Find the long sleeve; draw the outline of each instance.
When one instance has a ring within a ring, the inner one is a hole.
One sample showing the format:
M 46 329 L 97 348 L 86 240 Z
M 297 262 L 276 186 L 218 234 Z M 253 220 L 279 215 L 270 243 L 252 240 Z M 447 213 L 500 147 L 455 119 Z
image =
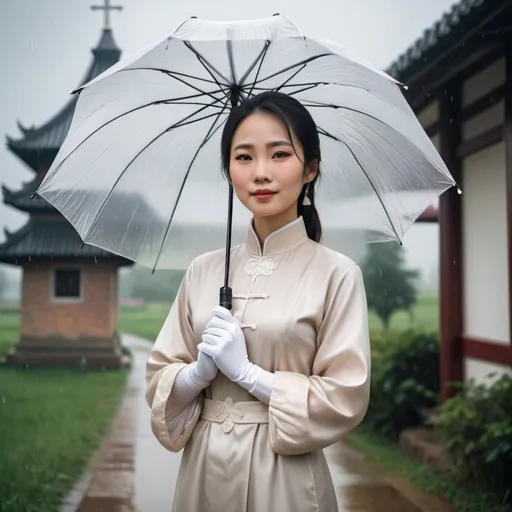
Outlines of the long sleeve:
M 317 350 L 310 377 L 296 372 L 276 371 L 269 406 L 269 425 L 271 445 L 276 453 L 286 455 L 305 453 L 322 449 L 338 441 L 361 422 L 368 408 L 371 363 L 367 307 L 366 298 L 361 270 L 355 263 L 346 268 L 333 273 L 327 294 L 323 317 L 317 332 Z
M 197 345 L 195 341 L 192 327 L 189 300 L 190 288 L 194 265 L 190 265 L 185 275 L 173 304 L 152 349 L 146 365 L 146 400 L 151 409 L 151 428 L 158 441 L 167 449 L 174 452 L 180 451 L 186 444 L 199 417 L 201 411 L 203 395 L 199 391 L 193 396 L 188 393 L 173 390 L 175 380 L 180 371 L 195 360 L 192 353 L 193 347 Z

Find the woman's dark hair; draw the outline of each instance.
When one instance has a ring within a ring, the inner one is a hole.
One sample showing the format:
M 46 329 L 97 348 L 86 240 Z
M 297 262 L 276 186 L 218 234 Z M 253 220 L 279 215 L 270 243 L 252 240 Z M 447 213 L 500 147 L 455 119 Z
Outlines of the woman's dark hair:
M 316 160 L 319 166 L 321 158 L 319 134 L 315 122 L 307 109 L 296 99 L 283 93 L 270 91 L 262 93 L 244 101 L 241 105 L 233 109 L 226 121 L 222 135 L 221 146 L 222 168 L 224 174 L 229 181 L 229 169 L 232 139 L 240 123 L 250 115 L 256 112 L 264 112 L 272 114 L 278 117 L 286 127 L 290 141 L 293 146 L 292 131 L 302 146 L 305 160 L 304 164 Z M 315 185 L 320 174 L 319 169 L 316 175 L 309 185 L 304 186 L 298 199 L 298 214 L 303 217 L 308 237 L 317 242 L 321 241 L 322 231 L 320 219 L 315 204 Z M 303 206 L 303 200 L 306 193 L 312 205 Z

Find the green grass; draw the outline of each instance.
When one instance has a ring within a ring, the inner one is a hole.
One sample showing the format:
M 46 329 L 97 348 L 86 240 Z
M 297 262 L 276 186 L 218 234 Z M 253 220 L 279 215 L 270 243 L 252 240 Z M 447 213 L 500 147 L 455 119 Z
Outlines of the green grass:
M 92 454 L 100 444 L 122 396 L 128 371 L 106 372 L 76 372 L 60 370 L 23 370 L 3 367 L 0 371 L 0 512 L 51 512 L 57 510 L 61 499 L 84 469 Z M 19 337 L 20 317 L 16 305 L 0 304 L 0 357 L 6 354 Z
M 365 455 L 368 460 L 376 463 L 380 470 L 386 473 L 402 476 L 419 489 L 427 493 L 439 496 L 449 503 L 453 505 L 456 510 L 462 512 L 510 512 L 508 506 L 499 502 L 495 495 L 485 492 L 476 485 L 465 482 L 453 475 L 441 474 L 429 467 L 408 457 L 397 444 L 377 434 L 370 432 L 364 427 L 360 427 L 346 437 L 346 442 Z
M 120 308 L 119 317 L 119 331 L 134 334 L 140 336 L 154 342 L 164 322 L 169 311 L 170 305 L 162 303 L 155 303 L 140 307 L 124 306 Z
M 391 319 L 389 329 L 391 331 L 403 331 L 410 328 L 438 332 L 439 328 L 439 300 L 437 296 L 433 295 L 420 295 L 411 315 L 402 311 L 395 314 Z M 370 330 L 374 331 L 382 331 L 382 323 L 372 310 L 369 315 Z
M 20 370 L 3 368 L 0 372 L 0 472 L 0 511 L 5 512 L 49 512 L 57 509 L 63 495 L 77 479 L 104 436 L 122 395 L 128 371 L 95 372 L 83 373 L 59 370 Z
M 10 309 L 4 308 L 0 308 L 0 358 L 2 358 L 10 349 L 17 340 L 20 326 L 20 316 L 18 310 L 14 308 Z

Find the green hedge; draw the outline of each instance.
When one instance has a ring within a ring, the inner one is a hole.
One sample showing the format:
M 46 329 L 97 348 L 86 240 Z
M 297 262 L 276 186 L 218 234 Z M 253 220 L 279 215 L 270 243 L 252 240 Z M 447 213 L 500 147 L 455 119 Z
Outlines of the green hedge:
M 402 429 L 420 424 L 421 410 L 436 405 L 439 393 L 439 342 L 436 334 L 407 331 L 402 333 L 392 333 L 388 335 L 376 334 L 372 335 L 372 375 L 370 404 L 364 422 L 371 429 L 386 436 L 396 439 Z
M 471 381 L 463 385 L 459 383 L 457 395 L 439 405 L 439 415 L 434 427 L 444 439 L 447 455 L 461 477 L 487 490 L 502 501 L 512 503 L 512 375 L 496 376 L 491 375 L 487 384 L 477 384 Z M 406 428 L 418 425 L 422 422 L 422 410 L 437 406 L 439 394 L 439 342 L 436 334 L 409 331 L 386 335 L 379 333 L 372 334 L 372 375 L 370 403 L 362 426 L 396 441 L 400 432 Z
M 504 375 L 485 384 L 476 384 L 473 380 L 460 387 L 457 395 L 442 404 L 436 426 L 445 439 L 447 454 L 459 472 L 466 478 L 484 485 L 501 496 L 512 505 L 512 375 Z

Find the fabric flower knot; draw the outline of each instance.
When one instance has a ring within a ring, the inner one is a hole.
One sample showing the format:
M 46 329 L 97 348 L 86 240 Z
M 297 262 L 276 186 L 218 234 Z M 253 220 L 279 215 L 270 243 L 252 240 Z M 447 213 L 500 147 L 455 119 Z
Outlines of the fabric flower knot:
M 218 421 L 223 423 L 222 428 L 225 433 L 230 433 L 234 427 L 234 424 L 239 421 L 243 418 L 244 414 L 242 410 L 238 405 L 234 404 L 232 398 L 228 397 L 225 401 L 216 403 L 217 409 L 215 414 Z
M 274 270 L 276 265 L 274 260 L 269 257 L 251 257 L 247 262 L 245 266 L 245 272 L 250 275 L 263 275 L 267 276 L 272 274 Z

